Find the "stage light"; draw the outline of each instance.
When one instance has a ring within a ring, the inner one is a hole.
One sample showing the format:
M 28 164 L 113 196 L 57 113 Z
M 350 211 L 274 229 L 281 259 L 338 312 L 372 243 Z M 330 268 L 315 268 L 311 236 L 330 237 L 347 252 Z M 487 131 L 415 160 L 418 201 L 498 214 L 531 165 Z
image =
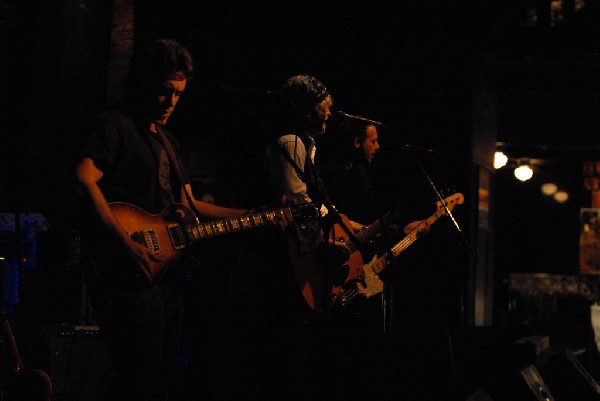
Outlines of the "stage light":
M 521 181 L 526 181 L 530 179 L 533 175 L 533 171 L 530 166 L 526 164 L 522 164 L 515 169 L 514 172 L 515 177 Z
M 504 153 L 500 151 L 496 151 L 494 157 L 494 169 L 498 169 L 505 166 L 508 162 L 508 158 Z
M 555 201 L 559 203 L 563 203 L 567 201 L 569 197 L 568 193 L 564 191 L 557 191 L 553 196 Z
M 550 182 L 542 185 L 541 188 L 542 193 L 547 196 L 551 196 L 555 194 L 557 192 L 558 188 L 556 184 Z

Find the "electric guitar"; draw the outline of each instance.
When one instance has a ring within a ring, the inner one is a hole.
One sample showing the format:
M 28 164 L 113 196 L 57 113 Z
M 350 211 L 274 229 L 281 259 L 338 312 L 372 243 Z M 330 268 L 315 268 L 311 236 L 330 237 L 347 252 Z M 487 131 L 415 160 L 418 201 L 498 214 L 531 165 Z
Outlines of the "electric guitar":
M 169 267 L 174 265 L 185 266 L 197 263 L 190 252 L 192 244 L 197 241 L 272 224 L 277 215 L 295 219 L 315 219 L 319 217 L 318 210 L 310 203 L 245 215 L 237 217 L 200 223 L 190 208 L 182 204 L 176 203 L 164 209 L 159 214 L 152 214 L 134 205 L 123 202 L 113 202 L 108 205 L 117 221 L 133 240 L 149 249 L 152 254 L 157 256 L 160 260 L 151 262 L 150 267 L 151 280 L 147 278 L 133 262 L 129 269 L 122 268 L 103 271 L 95 266 L 123 266 L 123 255 L 113 249 L 114 247 L 104 241 L 98 241 L 91 245 L 90 252 L 91 261 L 99 277 L 104 280 L 110 280 L 123 293 L 134 293 L 149 289 L 162 278 Z
M 337 299 L 344 284 L 355 280 L 363 275 L 363 256 L 359 249 L 360 244 L 366 244 L 372 242 L 384 233 L 384 225 L 388 225 L 399 219 L 397 213 L 389 212 L 382 217 L 360 231 L 356 232 L 352 229 L 350 221 L 344 214 L 340 214 L 341 221 L 355 237 L 359 244 L 355 244 L 347 233 L 340 224 L 336 223 L 333 227 L 332 234 L 333 240 L 344 243 L 350 251 L 349 259 L 331 274 L 330 303 L 332 303 Z
M 359 276 L 355 279 L 347 280 L 338 293 L 335 299 L 334 303 L 344 306 L 348 304 L 352 299 L 359 295 L 368 298 L 383 291 L 383 282 L 379 279 L 378 274 L 386 268 L 390 257 L 397 257 L 413 243 L 433 224 L 441 217 L 446 214 L 446 209 L 439 200 L 437 203 L 437 211 L 418 226 L 395 245 L 386 253 L 380 256 L 375 255 L 372 260 L 361 268 Z M 450 212 L 456 205 L 464 203 L 464 196 L 460 193 L 456 193 L 444 199 L 447 208 Z
M 2 373 L 0 384 L 0 399 L 8 401 L 49 401 L 52 390 L 52 384 L 48 375 L 44 372 L 38 369 L 25 369 L 20 357 L 12 331 L 10 324 L 4 312 L 3 317 L 2 340 L 5 346 L 4 350 L 7 354 L 9 360 L 7 361 L 7 371 Z
M 327 277 L 315 252 L 301 252 L 296 239 L 292 237 L 288 238 L 288 247 L 290 261 L 299 287 L 303 297 L 309 307 L 313 310 L 319 310 L 332 306 L 344 283 L 357 279 L 362 274 L 363 258 L 356 245 L 351 241 L 350 237 L 338 222 L 332 228 L 330 241 L 343 242 L 351 250 L 347 261 L 340 266 L 330 269 Z M 383 224 L 394 220 L 394 214 L 389 213 L 359 232 L 355 233 L 347 216 L 340 214 L 341 221 L 348 229 L 352 235 L 356 237 L 357 241 L 363 244 L 370 242 L 383 233 Z

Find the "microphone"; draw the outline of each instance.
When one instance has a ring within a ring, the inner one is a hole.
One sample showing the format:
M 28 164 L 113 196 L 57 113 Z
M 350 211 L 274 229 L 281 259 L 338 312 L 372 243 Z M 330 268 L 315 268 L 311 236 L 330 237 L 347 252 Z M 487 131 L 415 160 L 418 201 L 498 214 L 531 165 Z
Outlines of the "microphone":
M 349 114 L 343 111 L 339 110 L 338 110 L 333 113 L 339 116 L 355 120 L 374 125 L 383 127 L 384 125 L 383 123 L 363 117 Z
M 399 143 L 400 147 L 404 149 L 403 150 L 412 152 L 425 153 L 437 153 L 437 151 L 433 149 L 429 148 L 425 148 L 408 144 L 404 143 Z

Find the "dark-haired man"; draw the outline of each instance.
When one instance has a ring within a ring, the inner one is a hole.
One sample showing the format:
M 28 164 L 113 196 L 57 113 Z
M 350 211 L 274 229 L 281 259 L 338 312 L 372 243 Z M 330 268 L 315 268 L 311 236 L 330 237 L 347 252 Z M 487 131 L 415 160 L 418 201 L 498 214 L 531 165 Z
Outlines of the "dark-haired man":
M 108 396 L 109 400 L 165 400 L 174 371 L 182 326 L 181 271 L 173 266 L 158 278 L 152 267 L 161 262 L 162 256 L 152 248 L 152 224 L 136 238 L 124 228 L 123 215 L 117 217 L 110 203 L 124 202 L 132 206 L 131 211 L 140 209 L 152 215 L 158 214 L 174 203 L 182 203 L 204 219 L 229 218 L 244 215 L 246 210 L 225 208 L 197 200 L 193 196 L 188 178 L 182 169 L 175 138 L 164 128 L 193 73 L 192 57 L 187 49 L 174 40 L 161 39 L 133 57 L 126 83 L 127 92 L 123 100 L 110 109 L 99 113 L 88 125 L 75 170 L 76 180 L 84 202 L 87 221 L 83 231 L 84 246 L 89 258 L 90 285 L 98 323 L 111 353 L 115 370 Z M 145 239 L 146 245 L 139 244 Z

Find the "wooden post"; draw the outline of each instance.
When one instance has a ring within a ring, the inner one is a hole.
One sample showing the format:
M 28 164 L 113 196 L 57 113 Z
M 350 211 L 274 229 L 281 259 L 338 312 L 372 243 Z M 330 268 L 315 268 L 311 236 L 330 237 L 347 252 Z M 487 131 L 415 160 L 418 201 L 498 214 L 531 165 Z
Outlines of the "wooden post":
M 591 208 L 600 208 L 600 161 L 585 161 L 583 165 L 583 172 L 584 182 L 585 188 L 591 191 Z
M 590 212 L 590 216 L 582 216 L 582 228 L 580 234 L 580 248 L 579 252 L 580 266 L 580 273 L 596 274 L 600 273 L 600 222 L 596 214 Z M 583 175 L 585 188 L 591 191 L 591 208 L 600 208 L 600 161 L 585 161 L 583 164 Z
M 120 84 L 121 79 L 125 77 L 133 51 L 134 33 L 134 0 L 114 0 L 113 5 L 109 69 L 108 74 L 107 101 L 110 105 L 122 96 L 124 91 Z

